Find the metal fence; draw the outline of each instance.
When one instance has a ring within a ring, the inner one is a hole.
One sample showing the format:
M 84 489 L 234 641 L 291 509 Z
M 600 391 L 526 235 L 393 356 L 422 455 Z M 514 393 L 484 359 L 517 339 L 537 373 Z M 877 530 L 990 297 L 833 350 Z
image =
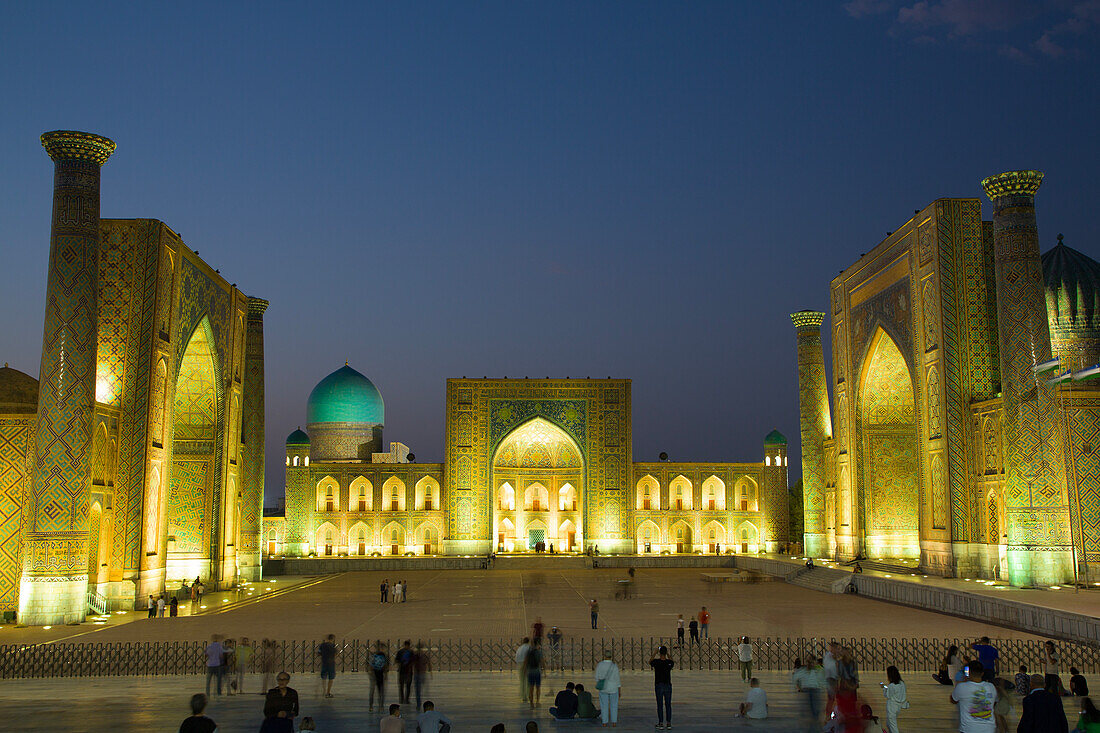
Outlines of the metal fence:
M 202 674 L 205 669 L 205 641 L 175 642 L 66 643 L 0 646 L 0 678 L 28 678 Z M 544 647 L 547 670 L 592 671 L 608 650 L 623 671 L 644 671 L 660 645 L 667 645 L 678 669 L 686 671 L 738 670 L 737 638 L 716 638 L 677 646 L 674 639 L 632 637 L 570 640 Z M 891 664 L 907 672 L 937 670 L 951 643 L 965 650 L 968 642 L 958 639 L 896 638 L 836 638 L 837 642 L 853 650 L 859 669 L 880 671 Z M 467 640 L 412 639 L 413 648 L 422 645 L 434 671 L 515 671 L 517 644 L 514 639 Z M 265 653 L 258 646 L 249 664 L 249 672 L 285 670 L 297 674 L 319 672 L 318 640 L 279 640 Z M 754 668 L 764 670 L 791 670 L 796 659 L 823 655 L 826 639 L 807 638 L 768 638 L 752 639 Z M 1009 677 L 1023 663 L 1033 672 L 1041 669 L 1041 641 L 995 638 L 992 643 L 1000 652 L 998 672 Z M 338 643 L 337 669 L 345 673 L 366 672 L 376 640 L 347 639 Z M 1058 645 L 1065 671 L 1072 665 L 1088 673 L 1100 673 L 1100 648 L 1062 643 Z M 390 661 L 405 640 L 382 640 Z

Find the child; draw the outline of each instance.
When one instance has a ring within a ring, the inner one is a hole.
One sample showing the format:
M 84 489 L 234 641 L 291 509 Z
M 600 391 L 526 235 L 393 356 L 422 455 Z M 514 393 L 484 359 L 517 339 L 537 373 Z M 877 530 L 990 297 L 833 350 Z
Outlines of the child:
M 1026 665 L 1020 664 L 1018 672 L 1014 678 L 1016 692 L 1021 698 L 1027 696 L 1030 691 L 1030 679 Z
M 316 730 L 313 718 L 308 716 L 303 718 L 301 722 L 299 727 L 299 731 L 314 731 Z
M 1071 667 L 1070 672 L 1071 676 L 1070 681 L 1070 691 L 1072 695 L 1082 697 L 1087 697 L 1089 693 L 1087 682 L 1076 667 Z

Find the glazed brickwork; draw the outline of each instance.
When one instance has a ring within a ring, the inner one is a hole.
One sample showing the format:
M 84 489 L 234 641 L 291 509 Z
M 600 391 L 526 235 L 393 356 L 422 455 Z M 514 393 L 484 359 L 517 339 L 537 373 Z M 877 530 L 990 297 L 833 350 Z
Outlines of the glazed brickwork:
M 927 572 L 1009 578 L 1015 585 L 1062 583 L 1073 574 L 1071 553 L 1093 562 L 1100 558 L 1089 538 L 1100 521 L 1100 498 L 1091 466 L 1095 432 L 1091 382 L 1055 388 L 1033 372 L 1035 364 L 1050 358 L 1050 331 L 1058 325 L 1046 315 L 1032 199 L 1040 176 L 1025 171 L 985 181 L 998 213 L 993 223 L 982 221 L 977 199 L 940 199 L 916 214 L 832 282 L 833 390 L 837 408 L 835 437 L 818 440 L 824 460 L 824 528 L 828 553 L 847 559 L 858 554 L 885 559 L 916 556 L 888 541 L 891 533 L 916 529 L 921 567 Z M 802 400 L 802 421 L 820 419 L 820 408 L 813 398 Z M 886 364 L 878 361 L 884 343 L 897 355 Z M 806 536 L 815 535 L 820 525 L 807 519 Z M 1071 429 L 1068 443 L 1061 438 L 1064 423 Z
M 825 518 L 825 489 L 826 483 L 824 441 L 832 435 L 832 424 L 820 328 L 827 314 L 815 311 L 802 311 L 790 315 L 797 332 L 800 420 L 803 486 L 804 552 L 814 556 L 821 556 L 827 552 Z
M 259 298 L 249 298 L 246 331 L 245 360 L 243 391 L 242 440 L 241 520 L 239 554 L 241 572 L 245 580 L 254 581 L 260 578 L 260 540 L 264 495 L 265 448 L 265 393 L 263 316 L 269 302 Z
M 446 459 L 442 464 L 379 463 L 317 460 L 311 446 L 295 434 L 286 449 L 286 517 L 264 517 L 263 549 L 291 556 L 463 554 L 530 550 L 536 540 L 554 545 L 558 552 L 598 548 L 602 552 L 772 552 L 789 542 L 786 444 L 782 436 L 765 446 L 764 463 L 631 463 L 631 397 L 629 380 L 566 379 L 562 380 L 448 379 Z M 362 436 L 375 435 L 364 426 Z
M 55 206 L 38 410 L 19 431 L 5 421 L 0 438 L 3 496 L 19 508 L 14 517 L 0 500 L 0 610 L 17 599 L 23 623 L 57 623 L 83 619 L 88 590 L 105 597 L 110 609 L 131 608 L 163 589 L 172 553 L 200 555 L 186 570 L 222 587 L 236 582 L 237 514 L 259 527 L 258 508 L 250 514 L 239 509 L 236 489 L 240 480 L 246 297 L 202 261 L 163 223 L 149 219 L 100 220 L 98 206 L 99 165 L 113 149 L 113 142 L 84 133 L 44 135 L 44 144 L 55 159 Z M 185 352 L 200 329 L 212 375 L 213 399 L 189 395 L 193 374 L 180 374 Z M 43 440 L 43 449 L 19 448 L 22 431 L 29 431 L 31 444 Z M 31 466 L 22 478 L 14 470 L 29 453 Z M 176 442 L 185 461 L 176 467 Z M 169 516 L 179 531 L 169 538 Z M 198 422 L 209 428 L 201 435 L 194 430 Z M 177 395 L 186 405 L 177 416 Z M 262 365 L 257 374 L 262 389 Z

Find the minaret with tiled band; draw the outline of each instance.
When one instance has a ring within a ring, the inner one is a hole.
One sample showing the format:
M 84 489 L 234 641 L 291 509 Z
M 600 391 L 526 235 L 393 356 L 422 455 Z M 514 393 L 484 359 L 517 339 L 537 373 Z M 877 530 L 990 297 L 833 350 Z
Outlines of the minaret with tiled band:
M 264 492 L 265 438 L 264 346 L 263 317 L 269 301 L 249 296 L 246 333 L 242 428 L 243 455 L 240 541 L 241 545 L 238 551 L 240 581 L 253 582 L 261 578 L 262 539 L 261 535 Z
M 1005 505 L 1008 534 L 1009 581 L 1016 586 L 1049 585 L 1064 583 L 1073 575 L 1068 502 L 1062 446 L 1062 418 L 1058 411 L 1056 390 L 1046 382 L 1052 374 L 1035 374 L 1035 367 L 1050 360 L 1052 354 L 1035 212 L 1035 195 L 1044 176 L 1040 171 L 1011 171 L 982 180 L 982 186 L 992 202 L 996 294 L 1004 422 Z
M 86 615 L 89 490 L 97 347 L 97 264 L 100 218 L 100 169 L 117 147 L 110 139 L 86 132 L 56 131 L 42 134 L 41 143 L 55 164 L 52 220 L 36 432 L 24 507 L 24 556 L 19 595 L 19 621 L 26 625 L 44 625 L 81 622 Z
M 828 554 L 825 524 L 825 466 L 823 443 L 831 434 L 831 418 L 821 336 L 821 327 L 826 313 L 806 310 L 789 315 L 796 329 L 799 384 L 800 426 L 803 483 L 804 551 L 808 556 L 822 557 Z

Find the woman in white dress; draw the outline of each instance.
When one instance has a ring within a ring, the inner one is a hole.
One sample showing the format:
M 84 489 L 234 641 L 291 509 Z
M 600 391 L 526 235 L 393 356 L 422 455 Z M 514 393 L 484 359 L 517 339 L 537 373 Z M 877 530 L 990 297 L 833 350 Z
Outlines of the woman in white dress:
M 888 733 L 899 733 L 898 720 L 898 712 L 909 707 L 905 685 L 896 666 L 889 666 L 886 671 L 888 682 L 882 684 L 883 691 L 886 702 L 886 721 Z

